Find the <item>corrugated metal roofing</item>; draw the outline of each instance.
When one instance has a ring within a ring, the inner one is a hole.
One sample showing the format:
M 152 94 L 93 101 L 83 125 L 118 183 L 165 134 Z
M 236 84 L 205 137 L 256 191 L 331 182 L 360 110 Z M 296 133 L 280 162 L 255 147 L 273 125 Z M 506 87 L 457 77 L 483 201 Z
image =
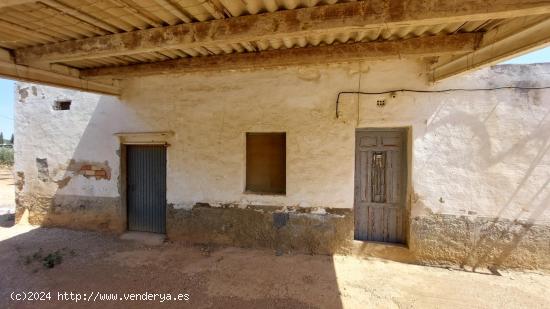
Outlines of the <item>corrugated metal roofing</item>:
M 184 23 L 198 22 L 230 17 L 331 4 L 348 1 L 283 0 L 97 0 L 42 0 L 38 2 L 0 8 L 0 47 L 14 49 L 38 45 L 125 32 Z M 248 42 L 239 42 L 231 44 L 212 44 L 190 49 L 172 49 L 155 52 L 74 61 L 63 63 L 76 68 L 88 68 L 139 63 L 181 58 L 257 51 L 353 42 L 402 39 L 430 35 L 491 30 L 503 20 L 485 20 L 426 26 L 368 29 L 326 34 L 279 38 Z M 99 21 L 99 24 L 87 22 L 87 20 Z

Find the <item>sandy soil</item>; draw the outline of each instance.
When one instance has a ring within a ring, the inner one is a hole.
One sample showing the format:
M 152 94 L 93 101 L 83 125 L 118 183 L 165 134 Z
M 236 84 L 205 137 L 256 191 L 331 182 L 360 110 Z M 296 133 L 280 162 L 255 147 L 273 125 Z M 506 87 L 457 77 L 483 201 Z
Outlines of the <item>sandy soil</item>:
M 410 308 L 548 308 L 550 304 L 550 276 L 546 274 L 514 272 L 501 272 L 502 276 L 412 265 L 373 259 L 361 259 L 345 256 L 275 255 L 273 251 L 230 248 L 213 248 L 205 246 L 189 246 L 169 242 L 153 247 L 130 241 L 122 241 L 117 236 L 61 229 L 46 229 L 17 225 L 11 228 L 0 228 L 0 308 L 61 308 L 65 307 L 116 308 L 182 308 Z M 140 302 L 136 301 L 57 301 L 59 291 L 76 292 L 89 295 L 93 292 L 121 293 L 189 293 L 190 301 L 174 301 L 161 303 L 157 301 Z M 10 300 L 11 292 L 51 291 L 52 301 L 19 302 Z M 63 257 L 61 263 L 52 268 L 43 267 L 41 257 L 58 250 Z
M 11 169 L 4 166 L 0 166 L 0 225 L 5 227 L 13 225 L 13 222 L 15 210 L 15 191 L 13 174 Z

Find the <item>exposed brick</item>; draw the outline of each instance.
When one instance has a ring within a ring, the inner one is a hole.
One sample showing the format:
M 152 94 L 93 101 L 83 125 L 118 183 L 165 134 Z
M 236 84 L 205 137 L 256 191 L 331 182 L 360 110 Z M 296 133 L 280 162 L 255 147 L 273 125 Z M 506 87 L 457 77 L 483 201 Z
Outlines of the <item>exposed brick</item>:
M 85 170 L 84 173 L 85 176 L 95 176 L 95 171 L 89 170 Z
M 109 166 L 107 161 L 102 162 L 84 161 L 75 161 L 74 159 L 70 161 L 69 166 L 67 170 L 74 172 L 79 175 L 83 175 L 84 177 L 89 178 L 93 177 L 97 179 L 105 179 L 110 180 L 111 176 L 111 170 Z M 97 175 L 96 172 L 100 172 Z

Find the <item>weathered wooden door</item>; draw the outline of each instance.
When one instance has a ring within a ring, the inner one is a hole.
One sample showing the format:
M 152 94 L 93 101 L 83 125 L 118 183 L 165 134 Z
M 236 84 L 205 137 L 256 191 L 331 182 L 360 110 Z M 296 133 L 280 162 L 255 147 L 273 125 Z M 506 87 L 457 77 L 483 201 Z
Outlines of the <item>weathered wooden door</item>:
M 355 202 L 354 208 L 355 224 L 355 239 L 360 240 L 400 243 L 404 242 L 403 225 L 405 221 L 406 159 L 406 131 L 401 129 L 390 129 L 386 130 L 374 129 L 360 129 L 356 133 Z
M 127 194 L 128 230 L 137 231 L 159 233 L 165 233 L 166 211 L 166 148 L 161 145 L 157 146 L 139 145 L 130 145 L 126 147 L 127 159 Z

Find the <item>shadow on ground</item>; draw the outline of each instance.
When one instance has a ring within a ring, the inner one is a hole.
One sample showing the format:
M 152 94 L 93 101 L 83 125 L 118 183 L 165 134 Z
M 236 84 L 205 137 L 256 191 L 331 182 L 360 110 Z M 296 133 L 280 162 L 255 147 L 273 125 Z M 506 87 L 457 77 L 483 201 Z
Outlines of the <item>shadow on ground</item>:
M 376 308 L 381 307 L 434 308 L 480 307 L 487 308 L 516 307 L 545 307 L 547 303 L 546 291 L 550 288 L 550 276 L 541 274 L 506 272 L 501 276 L 490 276 L 445 269 L 426 267 L 374 259 L 360 259 L 349 256 L 291 255 L 276 256 L 273 251 L 208 246 L 189 246 L 179 243 L 168 242 L 158 246 L 149 246 L 130 241 L 123 241 L 113 235 L 53 228 L 35 228 L 16 224 L 13 228 L 0 228 L 0 308 L 98 308 L 158 308 Z M 189 294 L 189 301 L 95 301 L 57 301 L 58 292 L 118 294 L 122 298 L 124 293 L 154 293 Z M 11 293 L 22 291 L 51 291 L 52 300 L 41 302 L 18 302 L 10 300 Z M 53 267 L 48 269 L 46 261 L 52 261 Z
M 14 224 L 15 218 L 15 214 L 13 213 L 6 213 L 8 214 L 4 214 L 0 215 L 0 227 L 12 227 Z
M 35 307 L 29 302 L 18 303 L 10 300 L 10 292 L 15 291 L 52 291 L 52 298 L 57 298 L 57 292 L 77 292 L 89 294 L 93 291 L 104 293 L 153 293 L 190 294 L 190 301 L 154 302 L 106 301 L 97 303 L 79 302 L 78 306 L 90 307 L 115 308 L 140 306 L 170 308 L 319 308 L 342 308 L 339 292 L 331 257 L 302 255 L 290 256 L 277 256 L 269 250 L 262 251 L 208 246 L 187 246 L 176 243 L 166 243 L 159 246 L 149 246 L 130 241 L 123 241 L 113 235 L 52 228 L 31 228 L 18 225 L 9 229 L 1 229 L 0 254 L 0 271 L 2 275 L 0 281 L 0 308 Z M 73 307 L 76 303 L 52 301 L 39 303 L 39 308 Z M 61 256 L 61 261 L 52 268 L 44 267 L 44 260 L 48 255 Z

